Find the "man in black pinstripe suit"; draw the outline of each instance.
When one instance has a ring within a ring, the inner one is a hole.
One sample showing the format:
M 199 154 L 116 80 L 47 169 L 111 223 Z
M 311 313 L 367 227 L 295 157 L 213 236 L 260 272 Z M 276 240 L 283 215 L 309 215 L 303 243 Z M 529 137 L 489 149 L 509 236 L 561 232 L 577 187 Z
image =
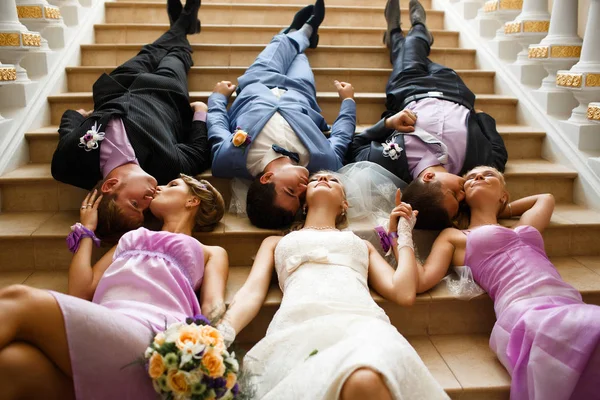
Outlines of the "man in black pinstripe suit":
M 145 45 L 138 55 L 124 63 L 109 74 L 103 74 L 93 85 L 94 110 L 87 112 L 83 110 L 67 110 L 63 115 L 59 129 L 59 142 L 52 161 L 52 174 L 55 179 L 89 190 L 95 188 L 103 193 L 99 214 L 98 237 L 116 234 L 140 226 L 144 218 L 143 212 L 147 209 L 153 197 L 157 184 L 165 184 L 182 173 L 194 175 L 202 172 L 210 166 L 210 151 L 207 146 L 206 105 L 200 102 L 190 104 L 187 83 L 187 74 L 193 63 L 191 56 L 192 50 L 186 35 L 200 32 L 200 22 L 197 18 L 201 0 L 188 0 L 183 8 L 179 0 L 168 0 L 168 12 L 172 27 L 152 44 Z

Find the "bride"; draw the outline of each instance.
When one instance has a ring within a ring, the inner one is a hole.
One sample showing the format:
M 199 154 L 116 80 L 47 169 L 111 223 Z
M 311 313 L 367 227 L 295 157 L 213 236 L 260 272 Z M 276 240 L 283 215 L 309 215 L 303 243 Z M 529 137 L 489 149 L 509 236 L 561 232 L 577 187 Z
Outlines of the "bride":
M 390 227 L 401 226 L 398 250 L 399 266 L 396 271 L 381 257 L 373 245 L 360 239 L 353 232 L 336 229 L 344 224 L 349 205 L 345 197 L 344 188 L 336 175 L 322 171 L 311 178 L 306 191 L 305 221 L 302 228 L 282 237 L 268 237 L 262 243 L 247 281 L 237 293 L 224 318 L 224 327 L 239 332 L 257 315 L 266 297 L 274 266 L 283 292 L 283 300 L 268 329 L 266 336 L 247 353 L 243 364 L 256 391 L 256 398 L 267 399 L 428 399 L 448 398 L 446 394 L 429 372 L 416 352 L 391 324 L 385 312 L 375 303 L 369 291 L 369 283 L 382 297 L 401 305 L 411 305 L 414 301 L 418 279 L 412 246 L 411 230 L 416 217 L 408 205 L 400 204 L 399 191 L 396 199 L 398 205 L 390 217 Z

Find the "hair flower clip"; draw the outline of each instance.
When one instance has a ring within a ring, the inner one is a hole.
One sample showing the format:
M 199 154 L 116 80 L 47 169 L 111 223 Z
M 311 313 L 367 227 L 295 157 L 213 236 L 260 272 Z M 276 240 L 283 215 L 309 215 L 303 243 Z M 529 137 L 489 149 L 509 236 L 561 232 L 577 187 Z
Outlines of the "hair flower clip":
M 105 136 L 105 132 L 100 132 L 101 125 L 97 126 L 97 121 L 80 139 L 78 146 L 84 148 L 85 151 L 90 151 L 98 148 L 98 142 L 104 140 Z
M 392 160 L 396 160 L 400 157 L 400 153 L 401 153 L 403 149 L 397 144 L 393 142 L 384 142 L 386 143 L 382 143 L 384 157 L 388 157 L 392 159 Z
M 237 127 L 232 138 L 232 142 L 235 147 L 242 148 L 242 149 L 249 145 L 251 142 L 251 138 L 246 131 L 242 130 L 241 127 Z

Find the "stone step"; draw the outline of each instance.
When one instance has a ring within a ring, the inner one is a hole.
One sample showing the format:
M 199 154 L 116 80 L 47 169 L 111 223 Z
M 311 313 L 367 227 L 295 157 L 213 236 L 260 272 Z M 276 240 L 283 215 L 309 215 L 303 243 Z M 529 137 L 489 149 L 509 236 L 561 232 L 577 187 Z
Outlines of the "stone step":
M 515 124 L 517 99 L 509 96 L 488 94 L 478 95 L 475 104 L 475 108 L 480 109 L 493 116 L 498 124 Z M 88 110 L 93 109 L 92 92 L 72 92 L 58 95 L 47 96 L 51 107 L 51 124 L 58 125 L 64 112 L 68 109 L 84 109 Z M 366 93 L 355 94 L 355 99 L 357 106 L 357 124 L 374 124 L 379 120 L 385 108 L 385 93 Z M 337 92 L 318 92 L 317 97 L 318 104 L 322 110 L 322 114 L 329 123 L 333 123 L 338 116 L 341 103 Z M 207 102 L 211 92 L 193 92 L 189 93 L 191 101 L 200 101 Z
M 542 143 L 545 137 L 545 132 L 527 126 L 517 125 L 498 125 L 497 128 L 503 138 L 511 160 L 518 159 L 536 159 L 541 158 L 541 151 Z M 26 132 L 26 136 L 29 146 L 30 163 L 50 163 L 58 141 L 58 126 L 48 126 Z M 356 132 L 361 132 L 370 126 L 364 125 L 359 125 Z
M 328 91 L 335 90 L 333 80 L 338 80 L 352 83 L 357 93 L 368 92 L 384 92 L 392 68 L 313 68 L 317 91 Z M 221 66 L 222 67 L 192 67 L 188 75 L 188 86 L 190 91 L 212 91 L 216 83 L 222 80 L 226 80 L 234 82 L 245 72 L 246 68 Z M 67 67 L 68 91 L 73 92 L 82 92 L 91 91 L 94 83 L 102 73 L 109 73 L 115 68 L 109 67 Z M 491 71 L 471 70 L 457 70 L 457 72 L 469 88 L 476 94 L 494 94 L 494 84 L 495 72 Z
M 8 212 L 0 214 L 0 271 L 32 269 L 67 269 L 71 256 L 65 245 L 65 239 L 70 231 L 70 226 L 79 220 L 78 210 L 50 211 Z M 596 240 L 600 235 L 600 213 L 584 207 L 573 204 L 557 204 L 549 228 L 544 231 L 545 247 L 549 256 L 600 256 L 600 248 Z M 264 238 L 270 235 L 279 235 L 281 231 L 260 229 L 251 225 L 246 218 L 240 218 L 228 213 L 212 233 L 195 233 L 195 238 L 208 245 L 218 245 L 223 247 L 229 252 L 230 266 L 242 266 L 251 264 L 252 260 Z M 417 239 L 421 238 L 422 245 L 425 250 L 432 238 L 430 232 L 418 232 Z M 355 224 L 349 228 L 357 232 L 371 231 L 372 227 Z M 518 221 L 514 219 L 500 221 L 509 227 Z M 97 252 L 98 257 L 109 249 L 102 246 Z
M 487 293 L 468 301 L 456 299 L 448 290 L 446 285 L 442 282 L 428 292 L 418 295 L 414 305 L 410 307 L 402 307 L 384 299 L 375 292 L 371 292 L 374 300 L 386 311 L 392 322 L 403 335 L 490 334 L 495 320 L 493 303 Z M 600 257 L 555 257 L 551 259 L 563 279 L 580 291 L 585 302 L 592 304 L 600 304 Z M 0 271 L 0 286 L 21 283 L 35 287 L 63 292 L 67 292 L 68 270 L 45 271 L 35 270 L 25 270 L 21 271 Z M 264 336 L 268 323 L 281 304 L 282 294 L 275 280 L 270 287 L 260 314 L 254 320 L 238 337 L 239 341 L 245 343 L 254 343 Z M 247 279 L 251 267 L 247 266 L 230 267 L 226 293 L 226 303 L 230 304 L 235 294 Z
M 217 24 L 203 24 L 201 34 L 187 36 L 191 44 L 264 44 L 269 43 L 273 36 L 287 26 L 270 23 L 266 25 L 247 25 L 244 20 L 242 24 L 231 25 Z M 115 24 L 103 24 L 95 25 L 95 43 L 102 44 L 148 43 L 154 41 L 169 28 L 169 24 L 150 24 L 146 23 L 136 24 L 127 23 L 127 24 L 119 23 Z M 346 27 L 324 26 L 319 29 L 320 33 L 319 45 L 344 45 L 381 46 L 383 34 L 385 31 L 385 27 Z M 432 47 L 444 47 L 455 48 L 459 46 L 459 35 L 457 31 L 431 30 L 435 40 Z
M 327 0 L 326 7 L 337 5 L 346 6 L 385 6 L 387 0 Z M 253 4 L 272 4 L 274 0 L 203 0 L 202 4 L 220 3 Z M 305 5 L 306 1 L 294 0 L 278 0 L 277 4 L 291 4 L 295 5 L 299 8 Z M 165 0 L 115 0 L 118 2 L 141 2 L 145 3 L 152 2 L 163 4 Z M 432 0 L 421 0 L 420 2 L 426 9 L 430 9 L 432 6 Z M 407 8 L 409 5 L 409 0 L 400 0 L 401 7 Z
M 289 25 L 294 15 L 302 6 L 285 4 L 247 4 L 225 3 L 209 3 L 202 5 L 199 14 L 200 20 L 214 24 L 225 24 L 229 25 L 242 24 L 263 25 L 268 24 Z M 109 2 L 105 4 L 105 23 L 160 23 L 164 24 L 169 23 L 168 16 L 164 4 L 153 2 L 121 2 Z M 366 27 L 386 27 L 386 22 L 383 14 L 384 6 L 341 6 L 327 5 L 323 26 Z M 444 29 L 444 11 L 427 10 L 427 24 L 430 29 Z M 401 22 L 405 28 L 410 26 L 408 8 L 401 8 Z
M 389 51 L 384 45 L 374 46 L 355 45 L 351 46 L 337 46 L 323 45 L 314 50 L 309 49 L 306 53 L 313 68 L 390 68 Z M 257 56 L 265 48 L 266 44 L 196 44 L 192 45 L 194 52 L 192 56 L 195 66 L 237 66 L 246 67 L 250 66 Z M 142 44 L 92 44 L 88 45 L 81 45 L 81 66 L 118 66 L 136 55 L 141 50 Z M 430 56 L 430 60 L 454 69 L 476 69 L 475 50 L 458 48 L 432 48 Z
M 51 175 L 49 162 L 39 164 L 29 164 L 18 168 L 0 177 L 0 192 L 2 196 L 2 212 L 49 211 L 78 210 L 87 191 L 54 180 Z M 561 165 L 538 159 L 520 159 L 508 161 L 505 173 L 507 187 L 513 198 L 518 198 L 537 193 L 548 192 L 554 195 L 558 203 L 568 204 L 572 202 L 573 183 L 577 175 L 575 171 Z M 201 176 L 212 182 L 228 203 L 231 197 L 229 180 L 212 176 L 209 170 Z

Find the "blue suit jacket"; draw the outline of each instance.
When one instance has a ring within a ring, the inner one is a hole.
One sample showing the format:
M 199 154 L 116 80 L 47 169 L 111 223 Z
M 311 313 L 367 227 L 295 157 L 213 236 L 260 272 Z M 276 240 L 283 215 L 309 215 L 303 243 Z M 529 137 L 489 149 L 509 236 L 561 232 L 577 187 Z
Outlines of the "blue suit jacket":
M 352 140 L 356 125 L 356 105 L 354 101 L 343 101 L 338 117 L 332 127 L 329 139 L 322 132 L 330 129 L 314 101 L 312 107 L 306 95 L 294 89 L 289 89 L 278 99 L 263 83 L 252 83 L 244 87 L 227 112 L 228 99 L 223 94 L 213 93 L 208 99 L 208 134 L 212 158 L 212 174 L 217 177 L 231 178 L 236 177 L 253 179 L 246 167 L 247 154 L 253 143 L 242 149 L 234 146 L 232 142 L 233 132 L 238 127 L 247 132 L 253 142 L 274 113 L 278 111 L 290 125 L 310 154 L 310 160 L 307 167 L 312 173 L 322 169 L 335 171 L 342 167 L 343 159 Z

